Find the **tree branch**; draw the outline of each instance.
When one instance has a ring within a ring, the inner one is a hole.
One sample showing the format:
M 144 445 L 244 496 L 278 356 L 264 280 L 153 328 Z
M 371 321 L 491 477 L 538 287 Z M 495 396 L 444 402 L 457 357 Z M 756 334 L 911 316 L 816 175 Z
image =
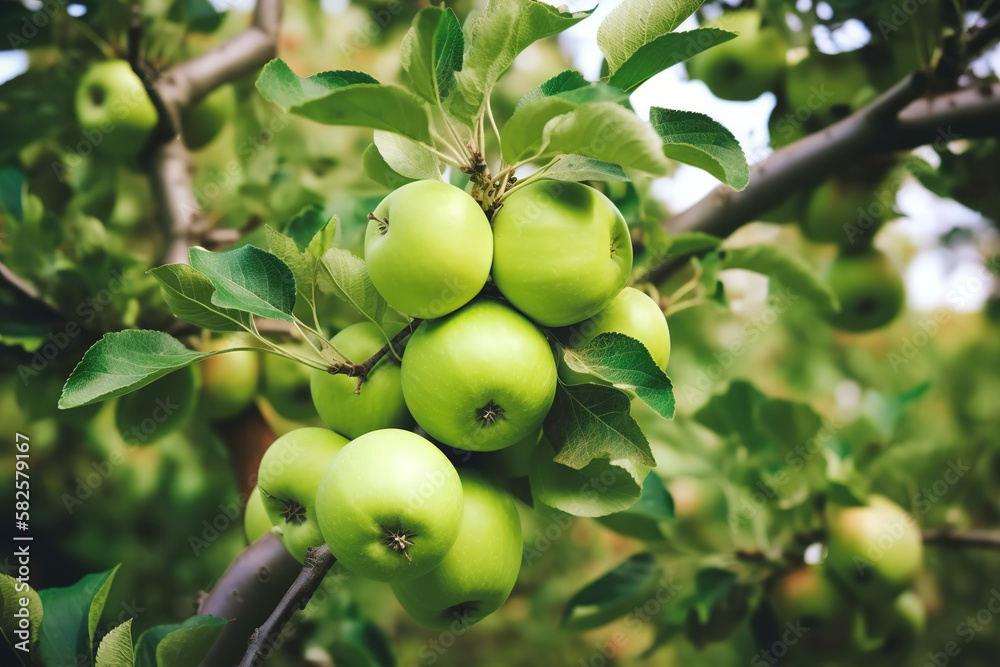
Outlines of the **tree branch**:
M 982 530 L 958 530 L 950 528 L 938 528 L 936 529 L 924 529 L 923 534 L 924 544 L 953 548 L 975 548 L 1000 549 L 1000 531 Z
M 310 547 L 307 551 L 304 567 L 266 621 L 254 631 L 243 660 L 239 663 L 240 667 L 252 667 L 260 665 L 271 646 L 285 625 L 297 609 L 303 609 L 319 587 L 324 577 L 336 561 L 326 544 L 315 547 Z
M 360 395 L 362 386 L 372 368 L 393 348 L 412 333 L 423 320 L 415 318 L 385 345 L 364 362 L 360 364 L 345 364 L 330 369 L 330 374 L 345 374 L 359 379 L 354 394 Z
M 672 233 L 699 231 L 723 237 L 778 206 L 792 193 L 813 187 L 850 164 L 866 156 L 958 139 L 1000 135 L 1000 84 L 963 89 L 928 98 L 921 98 L 927 86 L 927 79 L 918 73 L 905 79 L 864 108 L 840 122 L 778 150 L 764 160 L 752 166 L 750 184 L 739 193 L 722 184 L 688 209 L 664 221 L 663 227 Z M 672 257 L 650 270 L 650 281 L 659 281 L 675 269 L 683 258 Z
M 245 653 L 249 637 L 256 627 L 266 621 L 269 611 L 278 605 L 302 568 L 275 535 L 268 533 L 246 548 L 233 562 L 208 594 L 204 595 L 198 604 L 197 613 L 211 615 L 229 620 L 201 663 L 201 667 L 215 667 L 235 664 Z
M 257 69 L 276 55 L 283 0 L 258 0 L 249 28 L 203 54 L 168 69 L 154 83 L 144 74 L 145 68 L 141 62 L 133 62 L 133 69 L 143 77 L 160 117 L 149 162 L 153 188 L 159 203 L 169 241 L 164 260 L 169 263 L 187 263 L 188 249 L 206 231 L 201 209 L 193 190 L 191 156 L 182 139 L 181 112 L 223 84 L 233 81 Z M 138 30 L 129 29 L 130 42 L 137 42 Z M 130 54 L 138 59 L 139 47 L 130 43 Z

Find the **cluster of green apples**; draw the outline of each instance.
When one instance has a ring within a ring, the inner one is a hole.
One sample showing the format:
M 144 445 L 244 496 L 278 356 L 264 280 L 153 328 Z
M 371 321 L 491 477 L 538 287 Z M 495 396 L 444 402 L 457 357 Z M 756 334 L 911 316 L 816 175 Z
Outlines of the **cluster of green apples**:
M 81 78 L 75 94 L 75 110 L 83 138 L 95 149 L 109 156 L 122 159 L 137 156 L 147 144 L 158 122 L 158 114 L 142 80 L 125 60 L 115 59 L 94 64 Z M 210 93 L 196 104 L 185 109 L 181 118 L 182 132 L 186 145 L 194 151 L 205 147 L 218 136 L 235 111 L 235 97 L 231 86 L 223 86 Z
M 304 560 L 308 548 L 326 543 L 343 568 L 370 579 L 389 582 L 400 604 L 418 622 L 440 630 L 471 625 L 499 608 L 511 593 L 519 572 L 522 548 L 520 519 L 512 497 L 495 480 L 508 474 L 522 475 L 541 439 L 541 427 L 553 401 L 560 372 L 567 382 L 583 380 L 558 364 L 548 337 L 580 347 L 602 332 L 615 331 L 639 339 L 662 368 L 668 363 L 670 344 L 666 320 L 654 300 L 626 285 L 632 266 L 631 239 L 623 216 L 603 194 L 583 184 L 540 180 L 513 190 L 491 220 L 471 194 L 439 181 L 417 181 L 391 192 L 370 214 L 364 249 L 371 282 L 391 306 L 406 316 L 422 320 L 410 336 L 400 358 L 388 353 L 371 369 L 359 390 L 357 379 L 313 370 L 312 402 L 329 429 L 305 427 L 285 434 L 269 448 L 260 464 L 257 489 L 244 517 L 248 540 L 268 531 L 277 532 L 292 555 Z M 374 355 L 402 325 L 383 331 L 372 323 L 349 325 L 330 340 L 335 349 L 357 363 Z M 447 447 L 481 453 L 480 469 L 455 468 L 444 451 Z
M 828 530 L 827 557 L 821 565 L 803 565 L 782 573 L 770 584 L 767 600 L 779 633 L 790 627 L 799 627 L 802 637 L 788 653 L 801 657 L 818 656 L 848 658 L 871 664 L 901 664 L 912 651 L 926 624 L 926 611 L 920 598 L 911 588 L 923 565 L 923 545 L 920 530 L 911 516 L 887 498 L 875 495 L 863 506 L 829 505 L 826 512 Z

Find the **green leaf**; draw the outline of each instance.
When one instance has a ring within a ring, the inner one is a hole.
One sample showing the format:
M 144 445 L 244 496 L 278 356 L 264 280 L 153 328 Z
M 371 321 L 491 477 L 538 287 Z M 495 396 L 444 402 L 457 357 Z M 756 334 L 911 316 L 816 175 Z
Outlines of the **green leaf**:
M 607 459 L 611 464 L 627 469 L 639 486 L 655 462 L 644 434 L 629 413 L 630 402 L 627 395 L 616 388 L 593 384 L 587 384 L 567 387 L 559 384 L 553 405 L 545 420 L 544 433 L 558 452 L 555 461 L 580 471 L 594 459 Z
M 39 638 L 39 631 L 43 616 L 43 607 L 38 593 L 25 583 L 20 582 L 8 575 L 0 573 L 0 623 L 0 632 L 11 647 L 20 644 L 32 650 Z M 21 621 L 25 612 L 28 621 L 27 636 L 19 634 Z M 19 655 L 28 655 L 15 648 Z
M 19 169 L 12 167 L 2 167 L 0 171 L 0 206 L 8 212 L 11 216 L 17 220 L 23 219 L 23 201 L 25 180 L 24 175 Z
M 154 626 L 140 635 L 135 648 L 136 667 L 186 667 L 199 664 L 206 655 L 227 621 L 213 616 L 200 615 L 188 618 L 180 624 Z
M 723 240 L 719 237 L 701 232 L 684 232 L 671 237 L 668 249 L 669 253 L 673 255 L 679 255 L 696 254 L 717 249 L 721 244 Z
M 430 103 L 437 104 L 448 96 L 455 86 L 455 73 L 462 70 L 463 61 L 464 38 L 460 24 L 455 14 L 450 8 L 427 7 L 418 12 L 400 47 L 400 58 L 403 68 L 409 76 L 413 90 Z
M 457 86 L 449 101 L 449 109 L 452 115 L 470 127 L 485 105 L 486 100 L 500 76 L 523 50 L 535 41 L 559 33 L 589 16 L 593 10 L 573 13 L 561 11 L 555 7 L 536 0 L 491 0 L 484 10 L 472 16 L 464 26 L 465 41 L 464 68 L 457 76 Z
M 159 283 L 165 301 L 176 316 L 197 326 L 213 331 L 240 331 L 251 323 L 251 316 L 243 311 L 217 306 L 211 301 L 216 289 L 208 278 L 187 264 L 172 264 L 153 268 L 148 271 Z
M 404 177 L 393 170 L 373 143 L 368 146 L 362 155 L 362 164 L 365 174 L 374 181 L 392 190 L 415 180 Z
M 557 97 L 544 97 L 520 107 L 503 127 L 501 134 L 502 155 L 506 164 L 513 164 L 538 152 L 542 142 L 544 128 L 549 121 L 574 109 L 577 105 L 570 101 Z
M 83 358 L 73 371 L 63 389 L 58 405 L 62 409 L 77 407 L 120 396 L 140 388 L 173 371 L 218 353 L 197 352 L 186 347 L 178 340 L 163 332 L 146 330 L 126 330 L 106 334 L 85 353 Z
M 212 33 L 221 25 L 223 17 L 208 0 L 182 0 L 181 4 L 184 17 L 184 21 L 189 31 L 200 33 Z
M 134 667 L 134 659 L 131 632 L 132 619 L 128 619 L 108 632 L 102 639 L 98 648 L 96 662 L 96 667 Z
M 269 225 L 265 225 L 265 232 L 270 252 L 287 266 L 293 276 L 297 294 L 306 302 L 311 303 L 312 299 L 313 267 L 302 250 L 301 251 L 293 239 L 277 231 Z
M 675 29 L 701 6 L 705 0 L 625 0 L 611 11 L 599 27 L 597 33 L 597 42 L 608 63 L 609 72 L 613 75 L 635 54 L 644 46 Z
M 622 513 L 635 515 L 655 520 L 666 520 L 671 519 L 675 516 L 674 501 L 659 475 L 651 471 L 647 476 L 643 483 L 642 495 L 638 501 Z
M 545 177 L 549 179 L 578 182 L 583 181 L 630 181 L 629 177 L 619 165 L 577 155 L 566 155 L 555 160 L 545 171 Z
M 216 305 L 242 310 L 263 317 L 291 322 L 296 290 L 294 274 L 288 266 L 274 255 L 251 245 L 246 245 L 231 250 L 212 252 L 196 247 L 190 249 L 191 265 L 206 276 L 217 287 L 211 302 Z
M 362 314 L 375 324 L 380 327 L 388 304 L 374 286 L 370 279 L 365 261 L 352 255 L 349 251 L 338 248 L 331 248 L 322 256 L 318 269 L 318 285 L 326 292 L 333 293 L 349 302 Z
M 555 460 L 556 454 L 546 437 L 541 439 L 533 453 L 529 473 L 529 479 L 532 496 L 544 504 L 576 516 L 599 517 L 623 511 L 633 506 L 642 495 L 642 485 L 633 472 L 604 458 L 594 459 L 577 470 Z
M 641 606 L 662 579 L 660 570 L 652 554 L 646 552 L 636 554 L 581 589 L 569 599 L 562 617 L 563 628 L 579 631 L 598 627 L 624 615 Z
M 703 169 L 734 189 L 741 190 L 749 183 L 749 168 L 744 153 L 738 142 L 729 130 L 706 115 L 694 112 L 664 109 L 653 106 L 650 110 L 650 123 L 662 139 L 664 154 L 669 158 Z
M 339 222 L 337 216 L 330 216 L 318 228 L 304 249 L 304 253 L 311 266 L 313 269 L 320 258 L 328 249 L 332 247 L 336 237 Z M 294 223 L 298 218 L 291 221 Z
M 541 152 L 543 156 L 551 156 L 575 154 L 617 164 L 627 169 L 632 168 L 658 175 L 666 174 L 669 166 L 660 146 L 661 140 L 651 126 L 629 110 L 612 102 L 595 102 L 582 105 L 549 121 L 544 128 Z
M 714 395 L 695 415 L 695 420 L 724 437 L 736 437 L 751 451 L 758 450 L 770 443 L 770 438 L 761 428 L 756 418 L 759 408 L 768 399 L 750 383 L 744 380 L 734 380 L 725 393 Z
M 821 418 L 808 404 L 770 398 L 758 405 L 756 416 L 762 429 L 786 451 L 791 452 L 813 438 L 823 425 Z
M 719 252 L 721 270 L 739 268 L 763 274 L 773 279 L 785 287 L 789 292 L 788 299 L 793 302 L 801 297 L 812 303 L 821 310 L 827 312 L 837 312 L 840 308 L 838 300 L 828 285 L 818 277 L 810 265 L 798 255 L 774 245 L 761 244 L 723 250 Z
M 514 111 L 515 115 L 523 106 L 533 101 L 546 97 L 588 86 L 589 84 L 580 73 L 574 70 L 566 70 L 544 82 L 524 95 L 518 102 Z
M 440 164 L 435 156 L 424 146 L 398 134 L 381 131 L 374 131 L 374 143 L 385 162 L 394 172 L 406 178 L 416 180 L 442 180 Z
M 609 81 L 611 85 L 627 92 L 633 91 L 653 76 L 679 63 L 687 60 L 702 51 L 735 38 L 737 34 L 713 28 L 700 28 L 691 31 L 665 34 L 643 45 L 636 51 L 610 76 Z
M 335 665 L 343 665 L 351 667 L 394 667 L 397 663 L 392 651 L 391 644 L 376 624 L 362 619 L 350 619 L 342 622 L 336 641 L 331 645 L 329 650 Z
M 302 208 L 288 224 L 285 229 L 285 234 L 294 241 L 298 250 L 304 251 L 319 232 L 325 230 L 332 219 L 326 215 L 322 206 L 318 204 L 308 204 Z M 334 224 L 333 233 L 337 230 Z
M 699 619 L 703 622 L 708 622 L 712 607 L 730 591 L 737 582 L 737 576 L 732 572 L 719 568 L 709 567 L 698 571 L 695 577 L 695 585 L 696 591 L 695 606 Z
M 644 345 L 639 341 L 621 333 L 601 333 L 582 348 L 563 348 L 563 360 L 572 370 L 592 375 L 612 383 L 618 388 L 631 390 L 661 416 L 670 419 L 674 417 L 675 401 L 672 385 L 668 377 L 657 365 Z
M 325 72 L 305 78 L 297 76 L 281 59 L 275 59 L 266 65 L 257 79 L 257 88 L 263 97 L 293 113 L 324 124 L 366 127 L 398 133 L 420 142 L 429 143 L 431 139 L 426 109 L 420 99 L 410 92 L 398 87 L 382 85 L 366 74 L 348 71 Z
M 38 592 L 44 611 L 39 634 L 39 655 L 45 665 L 79 665 L 79 657 L 84 656 L 89 660 L 92 655 L 92 641 L 118 566 L 109 571 L 87 575 L 71 586 L 63 588 L 49 588 Z
M 287 110 L 324 97 L 334 90 L 357 84 L 378 84 L 377 80 L 365 73 L 352 71 L 331 71 L 323 72 L 307 77 L 300 77 L 293 72 L 283 60 L 277 58 L 272 60 L 263 67 L 256 81 L 256 87 L 263 98 Z

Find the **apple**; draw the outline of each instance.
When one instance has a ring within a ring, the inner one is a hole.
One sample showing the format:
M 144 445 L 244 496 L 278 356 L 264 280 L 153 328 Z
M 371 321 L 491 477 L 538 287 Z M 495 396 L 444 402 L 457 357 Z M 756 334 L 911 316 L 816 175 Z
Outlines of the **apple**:
M 768 596 L 769 604 L 779 627 L 783 629 L 788 624 L 800 624 L 808 629 L 802 641 L 802 647 L 818 654 L 833 655 L 842 652 L 849 647 L 853 626 L 853 616 L 851 607 L 836 585 L 829 578 L 822 567 L 817 565 L 804 565 L 781 575 L 773 584 Z
M 926 611 L 924 603 L 914 591 L 904 591 L 886 608 L 883 603 L 866 610 L 866 617 L 869 623 L 869 632 L 881 638 L 881 645 L 874 651 L 874 655 L 880 660 L 880 664 L 903 664 L 905 660 L 913 651 L 926 628 Z
M 838 506 L 830 503 L 827 508 L 828 542 L 829 555 L 825 564 L 862 599 L 872 602 L 897 596 L 912 582 L 921 569 L 923 560 L 923 546 L 921 533 L 913 518 L 900 507 L 885 497 L 872 495 L 867 506 Z
M 477 201 L 459 188 L 439 181 L 424 180 L 407 184 L 395 190 L 382 200 L 371 214 L 365 236 L 365 257 L 372 283 L 391 306 L 408 315 L 419 318 L 436 318 L 452 312 L 467 303 L 482 290 L 489 275 L 493 252 L 493 241 L 489 221 Z
M 260 368 L 259 353 L 252 350 L 240 350 L 211 356 L 200 363 L 201 383 L 199 411 L 210 420 L 219 420 L 232 417 L 244 410 L 256 398 Z M 205 351 L 213 351 L 241 345 L 240 341 L 233 339 L 215 339 L 207 347 Z
M 85 137 L 100 150 L 114 157 L 129 157 L 138 154 L 147 142 L 158 119 L 157 112 L 140 77 L 135 74 L 126 60 L 110 60 L 93 65 L 80 80 L 75 97 L 75 108 L 78 121 Z
M 273 526 L 280 530 L 282 543 L 296 559 L 303 563 L 308 548 L 322 544 L 324 540 L 317 514 L 317 491 L 326 471 L 348 442 L 346 438 L 325 428 L 307 427 L 291 431 L 275 440 L 262 457 L 258 473 L 258 488 L 268 516 Z
M 354 393 L 359 380 L 342 374 L 332 375 L 323 371 L 312 370 L 310 383 L 312 399 L 319 415 L 330 428 L 350 438 L 355 438 L 365 433 L 384 428 L 406 428 L 413 423 L 403 398 L 400 376 L 400 365 L 392 354 L 386 354 L 374 367 L 361 387 L 361 394 Z M 349 326 L 331 339 L 331 344 L 355 363 L 363 362 L 387 343 L 381 330 L 370 321 Z
M 494 217 L 494 252 L 492 276 L 503 295 L 517 308 L 543 326 L 563 326 L 579 322 L 599 312 L 625 287 L 632 268 L 633 253 L 629 231 L 624 218 L 611 201 L 598 191 L 583 184 L 540 179 L 511 193 Z
M 319 526 L 332 553 L 348 570 L 378 581 L 393 581 L 417 577 L 427 573 L 442 561 L 455 542 L 462 522 L 463 502 L 462 483 L 455 469 L 444 454 L 429 441 L 410 431 L 383 429 L 362 435 L 343 448 L 323 477 L 316 495 Z
M 601 311 L 588 319 L 572 326 L 560 333 L 560 338 L 566 341 L 570 348 L 582 348 L 602 333 L 621 333 L 637 340 L 643 344 L 658 367 L 665 370 L 669 360 L 671 342 L 669 330 L 664 314 L 657 303 L 645 293 L 632 287 L 626 287 Z
M 873 91 L 867 69 L 856 55 L 851 53 L 832 55 L 814 53 L 789 68 L 786 75 L 785 87 L 788 104 L 798 118 L 807 114 L 813 124 L 824 126 L 847 116 L 868 101 Z
M 219 133 L 235 112 L 235 101 L 234 92 L 231 86 L 227 85 L 217 88 L 196 104 L 183 110 L 181 117 L 182 134 L 185 143 L 191 150 L 197 150 L 209 144 Z
M 391 589 L 403 607 L 416 621 L 427 627 L 440 630 L 453 630 L 473 625 L 498 609 L 511 593 L 520 569 L 523 545 L 519 514 L 511 496 L 478 473 L 466 469 L 459 472 L 464 500 L 463 518 L 457 539 L 440 564 L 422 576 L 392 583 Z
M 844 247 L 849 247 L 859 240 L 869 243 L 888 213 L 882 205 L 875 206 L 874 184 L 865 185 L 834 178 L 820 185 L 811 194 L 801 219 L 801 227 L 804 235 L 811 240 L 822 243 L 835 243 Z
M 734 39 L 697 54 L 685 64 L 690 78 L 703 80 L 715 97 L 733 101 L 747 101 L 755 99 L 765 92 L 774 89 L 785 66 L 785 58 L 788 47 L 781 33 L 773 27 L 761 27 L 761 17 L 758 11 L 746 9 L 726 13 L 716 20 L 707 22 L 704 27 L 722 29 L 739 34 Z
M 120 397 L 115 407 L 115 419 L 116 425 L 125 442 L 130 445 L 144 445 L 153 443 L 188 423 L 196 408 L 199 382 L 198 369 L 193 366 L 184 366 L 133 392 Z
M 828 284 L 840 302 L 841 311 L 828 317 L 834 327 L 848 331 L 859 332 L 877 329 L 889 323 L 899 315 L 905 304 L 905 290 L 901 277 L 888 259 L 882 253 L 873 250 L 859 255 L 842 255 L 835 260 L 830 269 Z
M 530 321 L 508 305 L 496 299 L 477 299 L 450 316 L 422 322 L 407 344 L 402 360 L 402 388 L 405 401 L 416 422 L 434 438 L 449 446 L 471 451 L 491 451 L 510 446 L 526 437 L 540 427 L 554 399 L 557 377 L 554 359 L 546 337 Z
M 245 535 L 248 543 L 252 543 L 265 534 L 271 532 L 272 524 L 262 499 L 259 487 L 255 486 L 251 492 L 244 509 L 243 524 Z
M 541 428 L 538 428 L 519 441 L 510 446 L 498 450 L 478 452 L 474 460 L 474 465 L 477 469 L 495 476 L 510 478 L 524 477 L 529 474 L 531 460 L 535 449 L 541 437 Z
M 304 422 L 315 419 L 318 415 L 314 406 L 310 384 L 311 368 L 295 360 L 272 354 L 265 354 L 263 358 L 263 371 L 262 394 L 276 411 L 282 416 L 293 421 Z

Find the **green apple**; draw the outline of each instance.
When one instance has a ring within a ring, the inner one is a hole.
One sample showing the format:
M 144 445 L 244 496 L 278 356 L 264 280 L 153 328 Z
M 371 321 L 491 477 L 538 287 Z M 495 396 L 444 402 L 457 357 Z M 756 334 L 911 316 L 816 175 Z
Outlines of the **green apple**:
M 908 656 L 913 652 L 926 627 L 926 611 L 923 601 L 914 591 L 903 591 L 886 609 L 884 604 L 875 605 L 866 611 L 869 633 L 881 637 L 881 644 L 874 652 L 882 664 L 903 664 Z
M 422 576 L 392 583 L 391 588 L 404 609 L 421 625 L 440 630 L 452 630 L 473 625 L 498 609 L 511 593 L 520 569 L 523 546 L 519 514 L 512 498 L 504 491 L 477 473 L 469 470 L 461 470 L 460 475 L 464 500 L 464 512 L 460 531 L 454 544 L 440 564 Z
M 428 572 L 441 562 L 457 538 L 462 521 L 463 502 L 462 483 L 455 469 L 441 450 L 414 432 L 395 429 L 383 429 L 360 436 L 343 449 L 326 472 L 316 495 L 319 524 L 331 552 L 348 570 L 378 581 L 392 581 L 417 577 Z
M 624 334 L 641 342 L 646 348 L 653 360 L 661 369 L 665 370 L 669 360 L 671 342 L 669 330 L 664 314 L 657 303 L 645 293 L 632 287 L 626 287 L 603 310 L 584 321 L 567 328 L 560 336 L 572 348 L 584 347 L 600 334 L 614 332 Z
M 312 398 L 310 385 L 311 369 L 302 363 L 285 357 L 266 353 L 263 358 L 263 373 L 262 394 L 281 416 L 294 421 L 305 422 L 316 418 L 317 414 Z
M 433 437 L 446 445 L 471 451 L 491 451 L 510 446 L 526 437 L 540 427 L 554 399 L 557 380 L 556 368 L 550 347 L 542 332 L 527 319 L 508 305 L 498 300 L 485 298 L 474 301 L 450 316 L 423 322 L 411 337 L 404 352 L 402 366 L 402 389 L 406 404 L 417 423 Z
M 508 447 L 492 451 L 484 451 L 477 453 L 474 459 L 474 464 L 477 469 L 495 476 L 511 478 L 523 477 L 529 474 L 531 460 L 535 449 L 541 437 L 541 428 L 538 428 L 519 441 Z
M 547 326 L 563 326 L 579 322 L 599 312 L 625 287 L 632 268 L 633 253 L 629 231 L 624 218 L 611 201 L 598 191 L 582 184 L 550 180 L 541 180 L 524 186 L 511 194 L 494 217 L 494 253 L 492 275 L 497 287 L 512 304 L 540 324 Z
M 833 572 L 861 598 L 872 602 L 895 597 L 911 584 L 921 569 L 923 560 L 923 544 L 920 530 L 911 516 L 896 504 L 883 496 L 871 496 L 868 505 L 847 507 L 830 504 L 827 509 L 828 541 L 829 554 L 825 565 Z
M 905 289 L 901 277 L 886 256 L 876 250 L 858 255 L 842 255 L 835 260 L 830 269 L 828 284 L 840 302 L 841 311 L 829 317 L 831 324 L 837 328 L 854 332 L 861 332 L 877 329 L 889 323 L 899 315 L 905 304 Z
M 317 491 L 326 471 L 348 442 L 343 436 L 324 428 L 308 427 L 291 431 L 275 440 L 262 457 L 258 473 L 258 486 L 268 516 L 273 526 L 280 529 L 282 543 L 296 559 L 303 563 L 308 548 L 322 544 L 324 540 L 317 514 Z
M 198 368 L 187 365 L 133 392 L 120 397 L 115 407 L 115 420 L 117 427 L 125 442 L 131 445 L 144 445 L 153 443 L 188 423 L 196 408 L 199 382 Z
M 785 84 L 788 105 L 797 117 L 807 116 L 815 125 L 826 125 L 846 117 L 870 99 L 872 90 L 867 69 L 854 53 L 831 55 L 814 53 L 788 69 Z
M 312 371 L 310 384 L 313 402 L 319 415 L 330 428 L 353 439 L 365 433 L 384 428 L 405 428 L 413 423 L 403 398 L 400 376 L 401 372 L 399 364 L 391 354 L 387 354 L 373 368 L 362 385 L 360 394 L 355 393 L 359 380 L 342 374 L 334 375 L 318 370 Z M 363 362 L 386 344 L 386 338 L 377 326 L 368 322 L 353 325 L 343 330 L 331 339 L 331 344 L 355 363 Z
M 255 399 L 257 392 L 260 366 L 259 353 L 253 350 L 241 350 L 219 354 L 208 358 L 200 363 L 201 387 L 199 411 L 209 419 L 216 420 L 230 418 L 243 411 Z M 215 339 L 205 350 L 213 351 L 241 345 L 241 341 L 232 339 Z
M 811 240 L 822 243 L 834 243 L 848 248 L 858 241 L 868 244 L 889 213 L 882 204 L 876 201 L 873 184 L 864 185 L 833 178 L 816 188 L 810 196 L 801 219 L 801 227 L 804 235 Z
M 235 112 L 235 101 L 234 92 L 231 86 L 225 85 L 216 89 L 195 105 L 183 110 L 181 117 L 181 124 L 185 143 L 191 150 L 197 150 L 209 144 L 219 133 Z
M 265 534 L 271 532 L 272 524 L 262 499 L 259 487 L 255 486 L 251 492 L 244 509 L 243 525 L 246 538 L 248 543 L 252 543 Z
M 780 628 L 784 628 L 788 624 L 800 624 L 807 629 L 801 645 L 815 653 L 826 655 L 841 653 L 849 647 L 853 626 L 853 616 L 851 607 L 843 595 L 821 566 L 804 565 L 783 574 L 773 584 L 768 597 L 770 607 Z
M 365 256 L 372 283 L 391 306 L 408 315 L 419 318 L 434 318 L 450 313 L 467 303 L 482 290 L 489 275 L 493 252 L 493 241 L 489 221 L 479 204 L 461 189 L 439 181 L 425 180 L 407 184 L 390 193 L 371 213 L 365 236 Z
M 785 58 L 788 47 L 781 33 L 773 27 L 761 27 L 761 17 L 758 11 L 749 9 L 724 13 L 719 19 L 705 23 L 705 27 L 716 28 L 738 33 L 738 37 L 695 55 L 685 64 L 690 78 L 703 80 L 715 97 L 735 101 L 747 101 L 755 99 L 765 92 L 774 89 L 785 66 Z
M 93 65 L 83 76 L 78 86 L 75 97 L 75 106 L 77 118 L 85 138 L 101 151 L 116 157 L 129 157 L 138 154 L 147 142 L 157 122 L 157 113 L 141 79 L 135 74 L 126 60 L 110 60 Z

